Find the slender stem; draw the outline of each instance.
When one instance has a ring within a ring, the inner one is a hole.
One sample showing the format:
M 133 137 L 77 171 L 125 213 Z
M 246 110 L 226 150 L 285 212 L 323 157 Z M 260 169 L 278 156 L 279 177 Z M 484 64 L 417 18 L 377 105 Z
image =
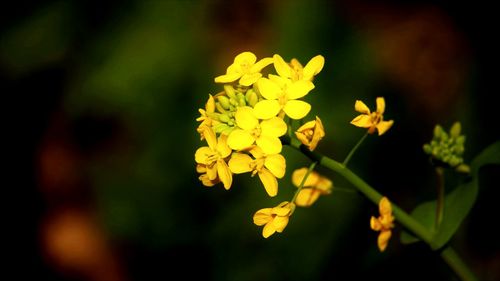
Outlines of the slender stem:
M 292 139 L 290 140 L 284 140 L 284 143 L 288 144 L 301 152 L 308 157 L 314 162 L 319 162 L 319 164 L 341 175 L 357 188 L 357 190 L 363 194 L 377 206 L 382 197 L 382 195 L 374 189 L 344 165 L 328 157 L 322 155 L 316 152 L 311 152 L 297 140 Z M 415 235 L 432 247 L 433 245 L 433 236 L 432 232 L 392 202 L 393 213 L 398 222 Z M 452 248 L 448 246 L 440 253 L 445 262 L 450 266 L 460 279 L 465 281 L 476 280 L 475 276 L 466 265 L 453 250 Z
M 464 262 L 453 249 L 449 246 L 448 246 L 441 251 L 441 256 L 446 262 L 460 278 L 464 281 L 476 281 L 477 279 L 473 272 L 471 272 L 467 265 Z
M 290 202 L 294 203 L 300 191 L 303 187 L 308 177 L 318 163 L 319 162 L 316 161 L 312 162 L 308 169 L 308 170 L 304 176 L 300 184 L 291 201 Z
M 366 132 L 360 139 L 356 144 L 351 150 L 345 159 L 342 164 L 345 166 L 347 166 L 347 164 L 356 151 L 364 140 L 365 140 L 368 135 L 368 132 Z
M 444 204 L 445 190 L 444 175 L 444 171 L 442 167 L 436 167 L 435 169 L 437 176 L 437 198 L 436 211 L 435 230 L 437 231 L 443 219 L 444 211 Z

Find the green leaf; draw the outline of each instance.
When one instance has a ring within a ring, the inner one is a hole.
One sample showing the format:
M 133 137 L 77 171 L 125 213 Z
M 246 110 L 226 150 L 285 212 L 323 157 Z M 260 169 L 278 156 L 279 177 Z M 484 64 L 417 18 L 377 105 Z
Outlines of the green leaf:
M 418 221 L 435 233 L 431 248 L 438 249 L 448 242 L 459 227 L 461 223 L 467 215 L 474 204 L 476 200 L 479 186 L 479 171 L 481 167 L 490 164 L 500 164 L 500 141 L 491 145 L 482 151 L 471 163 L 471 179 L 455 188 L 455 189 L 446 195 L 445 199 L 443 220 L 437 232 L 434 228 L 436 202 L 435 200 L 422 203 L 414 209 L 411 214 Z M 400 239 L 402 243 L 407 244 L 420 240 L 407 232 L 402 232 Z

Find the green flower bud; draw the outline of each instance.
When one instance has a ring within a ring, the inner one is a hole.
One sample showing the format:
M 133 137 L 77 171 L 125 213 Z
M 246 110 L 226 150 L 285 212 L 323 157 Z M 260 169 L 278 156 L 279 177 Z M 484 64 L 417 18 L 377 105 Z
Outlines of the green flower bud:
M 218 96 L 218 100 L 221 105 L 224 109 L 228 110 L 230 105 L 230 101 L 229 101 L 228 97 L 224 96 L 220 95 L 222 96 Z
M 215 105 L 217 110 L 222 113 L 225 113 L 226 111 L 221 104 L 217 102 Z
M 258 101 L 258 96 L 256 92 L 252 89 L 249 89 L 246 94 L 246 98 L 247 102 L 250 106 L 254 107 L 255 105 Z
M 431 145 L 427 144 L 424 144 L 423 147 L 423 149 L 426 154 L 430 154 L 432 153 L 432 149 Z
M 444 131 L 440 125 L 436 125 L 434 129 L 434 138 L 439 139 L 441 138 L 442 133 L 444 133 Z
M 227 123 L 230 121 L 230 117 L 226 114 L 220 114 L 219 116 L 219 120 L 222 122 Z
M 217 133 L 221 133 L 229 128 L 230 128 L 230 127 L 223 123 L 221 123 L 214 126 L 214 128 L 215 132 Z
M 460 122 L 455 122 L 452 126 L 450 130 L 450 136 L 453 138 L 458 138 L 460 135 L 461 130 L 461 126 Z
M 470 173 L 470 167 L 468 165 L 464 164 L 461 164 L 455 168 L 457 172 L 466 173 Z
M 236 94 L 234 88 L 230 85 L 226 84 L 225 86 L 224 84 L 224 89 L 229 98 L 234 99 L 232 98 L 236 98 Z

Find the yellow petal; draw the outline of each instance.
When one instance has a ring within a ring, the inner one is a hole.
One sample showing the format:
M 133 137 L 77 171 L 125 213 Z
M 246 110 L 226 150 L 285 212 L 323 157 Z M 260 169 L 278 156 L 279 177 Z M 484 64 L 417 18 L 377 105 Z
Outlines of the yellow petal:
M 230 83 L 235 81 L 241 77 L 241 73 L 237 73 L 233 72 L 235 73 L 224 74 L 224 75 L 217 76 L 214 80 L 215 83 Z
M 296 170 L 292 173 L 292 183 L 297 187 L 299 187 L 304 177 L 307 173 L 308 169 L 304 167 Z M 319 179 L 318 174 L 314 171 L 312 171 L 307 178 L 303 186 L 306 187 L 311 187 L 315 186 Z
M 359 115 L 353 119 L 350 123 L 358 127 L 368 128 L 372 126 L 372 121 L 370 116 L 369 115 L 361 114 L 363 115 Z
M 269 196 L 273 197 L 277 195 L 278 191 L 278 184 L 277 180 L 271 172 L 270 172 L 266 169 L 262 169 L 258 174 L 260 179 L 263 184 L 265 189 Z
M 230 133 L 228 138 L 227 141 L 228 146 L 232 149 L 237 150 L 241 150 L 249 147 L 254 143 L 255 139 L 248 131 L 246 131 L 239 129 L 235 129 Z
M 258 89 L 261 95 L 266 99 L 270 100 L 274 100 L 278 98 L 282 93 L 282 89 L 274 82 L 266 78 L 260 78 L 257 82 Z
M 214 154 L 213 150 L 206 146 L 196 149 L 198 150 L 195 153 L 195 162 L 201 164 L 209 165 L 208 158 Z
M 219 179 L 211 180 L 209 179 L 207 174 L 203 174 L 199 176 L 199 180 L 201 181 L 203 185 L 209 187 L 213 186 L 221 181 L 217 180 Z
M 213 96 L 211 95 L 209 95 L 209 98 L 205 106 L 205 108 L 206 112 L 211 113 L 213 113 L 215 110 L 215 101 Z
M 295 201 L 296 205 L 302 207 L 307 207 L 312 205 L 318 199 L 320 195 L 319 191 L 313 188 L 304 188 L 302 189 L 301 189 Z
M 206 165 L 202 164 L 197 164 L 196 169 L 197 173 L 206 173 Z
M 272 222 L 272 223 L 277 232 L 281 233 L 286 227 L 289 221 L 289 217 L 287 216 L 282 217 L 278 216 L 277 218 L 276 216 Z
M 239 81 L 239 84 L 245 86 L 250 86 L 258 81 L 262 76 L 262 74 L 260 73 L 249 73 L 242 75 L 242 76 Z
M 379 204 L 379 210 L 380 214 L 384 216 L 392 214 L 392 209 L 391 204 L 387 197 L 384 196 L 380 201 Z
M 260 124 L 261 130 L 261 135 L 276 137 L 280 137 L 284 135 L 285 134 L 287 130 L 287 126 L 283 119 L 276 117 L 270 118 L 272 119 L 262 121 Z
M 295 132 L 295 134 L 298 140 L 303 144 L 308 147 L 310 146 L 310 141 L 309 137 L 305 134 L 300 132 Z
M 252 65 L 256 62 L 257 58 L 252 52 L 250 52 L 246 51 L 248 52 L 243 52 L 237 55 L 234 60 L 234 64 L 240 65 L 243 64 Z
M 295 82 L 294 82 L 289 85 L 286 92 L 289 99 L 297 99 L 302 97 L 306 95 L 313 89 L 314 89 L 314 85 L 313 83 L 309 81 L 300 80 Z
M 259 226 L 266 224 L 272 220 L 272 212 L 271 214 L 272 208 L 263 208 L 265 209 L 261 209 L 254 214 L 253 219 L 254 224 L 258 225 Z
M 303 101 L 297 100 L 289 100 L 286 104 L 283 109 L 287 116 L 288 116 L 293 119 L 301 119 L 306 116 L 309 112 L 311 108 L 311 105 Z
M 277 84 L 279 88 L 283 90 L 286 87 L 291 84 L 291 80 L 287 78 L 282 77 L 277 75 L 269 74 L 268 76 L 269 80 Z
M 282 144 L 278 137 L 267 136 L 265 135 L 261 135 L 261 136 L 257 138 L 256 142 L 257 146 L 261 148 L 264 153 L 268 155 L 273 154 L 277 154 L 281 152 L 282 148 Z
M 269 58 L 264 58 L 260 60 L 251 67 L 250 72 L 259 72 L 264 68 L 272 63 L 273 63 L 273 58 L 267 57 Z
M 378 123 L 376 127 L 377 127 L 378 135 L 380 136 L 386 132 L 387 130 L 391 128 L 394 122 L 395 121 L 392 120 L 388 121 L 382 121 Z
M 291 76 L 291 68 L 283 59 L 280 55 L 276 54 L 273 57 L 274 66 L 277 73 L 282 77 L 290 78 Z
M 232 182 L 232 174 L 226 162 L 222 159 L 218 159 L 217 162 L 217 173 L 220 180 L 223 184 L 225 189 L 228 190 L 230 189 Z
M 366 114 L 370 114 L 370 110 L 369 109 L 366 105 L 366 104 L 359 100 L 356 100 L 355 105 L 355 110 L 360 113 Z
M 229 161 L 229 167 L 232 172 L 238 174 L 244 173 L 252 171 L 250 167 L 250 163 L 252 162 L 252 158 L 249 155 L 241 153 L 234 153 Z
M 208 179 L 212 181 L 218 179 L 217 169 L 217 165 L 210 165 L 212 166 L 207 166 L 207 173 Z
M 377 242 L 379 248 L 382 253 L 386 248 L 388 244 L 390 238 L 392 234 L 393 233 L 389 230 L 385 231 L 383 231 L 379 234 Z
M 318 182 L 316 183 L 315 187 L 323 193 L 321 194 L 328 194 L 330 193 L 332 188 L 333 188 L 333 184 L 332 181 L 327 178 L 323 176 L 319 176 Z
M 383 97 L 377 97 L 376 100 L 376 106 L 377 104 L 376 112 L 380 114 L 382 116 L 385 111 L 385 101 Z
M 232 151 L 230 147 L 227 144 L 227 135 L 221 135 L 219 138 L 219 139 L 216 146 L 216 150 L 220 155 L 223 158 L 225 158 L 230 155 Z
M 313 121 L 309 121 L 307 122 L 297 129 L 297 132 L 302 132 L 313 129 L 316 125 L 316 121 L 314 119 Z
M 217 141 L 215 133 L 212 128 L 208 127 L 209 126 L 204 126 L 202 129 L 202 133 L 207 142 L 208 146 L 213 150 L 215 150 L 216 149 Z
M 277 116 L 281 109 L 281 107 L 278 101 L 276 100 L 262 100 L 255 104 L 254 110 L 254 114 L 257 118 L 262 119 L 268 119 Z
M 370 226 L 372 230 L 379 231 L 381 230 L 382 226 L 379 221 L 378 219 L 373 216 L 372 216 L 370 220 Z
M 316 55 L 318 56 L 313 57 L 306 65 L 303 70 L 303 78 L 308 80 L 312 79 L 312 77 L 318 74 L 322 69 L 324 65 L 324 57 L 320 55 Z
M 236 124 L 241 128 L 248 131 L 253 129 L 257 127 L 258 123 L 258 119 L 254 116 L 253 110 L 251 107 L 245 106 L 243 107 L 239 107 L 236 112 L 235 115 Z
M 272 221 L 271 221 L 264 226 L 262 234 L 264 238 L 268 238 L 269 237 L 276 232 L 276 228 L 275 230 L 273 223 L 272 225 Z
M 291 215 L 291 204 L 287 201 L 283 201 L 283 202 L 279 204 L 279 205 L 273 208 L 272 209 L 272 213 L 278 216 L 286 216 Z
M 264 164 L 267 169 L 276 177 L 281 179 L 284 175 L 286 170 L 286 161 L 284 157 L 280 154 L 274 154 L 266 157 L 265 160 Z

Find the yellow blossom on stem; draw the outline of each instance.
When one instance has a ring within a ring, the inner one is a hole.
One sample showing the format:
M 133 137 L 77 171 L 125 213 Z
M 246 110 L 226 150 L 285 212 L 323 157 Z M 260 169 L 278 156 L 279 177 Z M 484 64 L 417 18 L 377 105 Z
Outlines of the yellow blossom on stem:
M 233 63 L 226 69 L 226 74 L 218 76 L 214 79 L 216 83 L 230 83 L 235 81 L 239 79 L 239 84 L 243 86 L 250 86 L 255 83 L 258 79 L 262 77 L 261 70 L 273 62 L 273 58 L 264 58 L 257 62 L 257 57 L 251 52 L 242 52 L 236 56 Z
M 301 143 L 308 147 L 310 151 L 313 151 L 317 146 L 319 142 L 325 135 L 324 127 L 319 117 L 316 116 L 316 120 L 310 121 L 301 126 L 295 133 L 296 136 Z
M 292 82 L 291 80 L 275 75 L 269 75 L 269 78 L 260 78 L 257 82 L 257 86 L 260 93 L 264 98 L 255 105 L 255 115 L 260 119 L 268 119 L 276 116 L 282 112 L 293 119 L 300 119 L 306 116 L 309 112 L 312 106 L 306 102 L 297 99 L 301 98 L 308 94 L 315 86 L 312 82 L 303 80 Z
M 262 233 L 263 237 L 267 238 L 276 232 L 280 233 L 283 232 L 289 221 L 290 216 L 294 213 L 295 205 L 296 204 L 285 201 L 273 208 L 265 208 L 261 209 L 254 214 L 253 219 L 254 224 L 258 226 L 264 226 Z
M 387 121 L 383 121 L 383 115 L 385 111 L 385 101 L 383 97 L 377 97 L 376 100 L 377 108 L 375 112 L 371 112 L 369 109 L 362 101 L 358 100 L 355 103 L 355 111 L 362 113 L 351 121 L 351 125 L 352 124 L 358 127 L 368 128 L 368 133 L 373 134 L 377 130 L 379 136 L 383 134 L 392 126 L 394 122 L 393 120 Z
M 317 75 L 322 69 L 324 65 L 324 56 L 318 55 L 313 58 L 303 67 L 298 60 L 294 59 L 291 60 L 290 64 L 287 64 L 280 55 L 276 54 L 273 57 L 273 61 L 276 71 L 281 77 L 290 79 L 293 81 L 298 81 L 302 80 L 307 81 L 312 81 L 315 75 Z
M 276 196 L 278 192 L 278 183 L 276 178 L 281 178 L 284 176 L 286 168 L 286 162 L 284 157 L 280 154 L 276 154 L 266 155 L 259 147 L 255 147 L 250 150 L 251 155 L 256 159 L 252 159 L 248 154 L 240 153 L 233 153 L 233 154 L 229 162 L 229 167 L 232 172 L 236 174 L 251 172 L 253 177 L 257 173 L 268 195 L 272 197 Z
M 206 101 L 205 109 L 199 109 L 200 116 L 196 119 L 196 121 L 201 122 L 197 130 L 200 134 L 201 135 L 201 139 L 203 140 L 203 136 L 202 132 L 203 130 L 203 126 L 205 126 L 212 127 L 216 121 L 217 120 L 214 120 L 209 116 L 215 113 L 215 109 L 216 107 L 214 97 L 211 95 L 209 95 L 209 98 L 207 102 Z
M 200 147 L 195 153 L 195 162 L 202 165 L 198 170 L 206 169 L 206 177 L 200 178 L 204 184 L 208 183 L 207 179 L 210 181 L 216 181 L 217 177 L 223 184 L 225 189 L 230 189 L 232 182 L 232 174 L 225 160 L 230 155 L 232 151 L 227 145 L 227 135 L 221 135 L 217 141 L 215 133 L 212 128 L 205 126 L 202 129 L 202 133 L 207 142 L 208 146 Z
M 391 230 L 394 226 L 393 222 L 395 217 L 392 214 L 392 209 L 390 201 L 384 196 L 379 203 L 379 208 L 380 216 L 377 218 L 372 215 L 370 222 L 371 229 L 376 231 L 380 231 L 377 242 L 379 248 L 381 252 L 385 250 L 387 246 L 389 240 L 392 234 Z
M 236 123 L 239 128 L 234 129 L 229 135 L 227 142 L 230 148 L 237 150 L 241 150 L 249 148 L 255 143 L 267 154 L 277 154 L 281 152 L 282 148 L 282 144 L 279 138 L 285 134 L 287 130 L 287 125 L 281 118 L 275 117 L 259 122 L 259 121 L 254 114 L 254 109 L 247 106 L 237 108 L 235 116 Z
M 294 203 L 298 206 L 302 207 L 306 207 L 310 206 L 315 202 L 316 202 L 320 195 L 327 195 L 331 193 L 333 186 L 332 182 L 327 178 L 312 170 L 304 183 L 302 188 L 299 192 Z M 308 172 L 308 168 L 304 168 L 306 167 L 295 170 L 292 175 L 292 182 L 296 187 L 300 187 L 301 182 Z

